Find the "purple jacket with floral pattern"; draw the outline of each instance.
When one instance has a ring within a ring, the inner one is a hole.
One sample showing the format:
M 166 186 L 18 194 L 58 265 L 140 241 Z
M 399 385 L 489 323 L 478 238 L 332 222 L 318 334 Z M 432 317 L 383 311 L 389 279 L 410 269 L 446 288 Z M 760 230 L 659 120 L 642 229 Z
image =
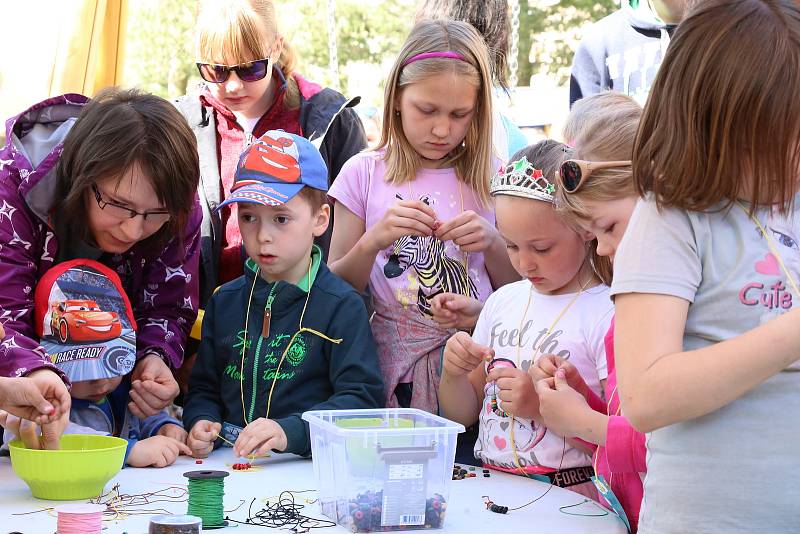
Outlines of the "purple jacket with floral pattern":
M 40 102 L 6 123 L 6 145 L 0 152 L 0 317 L 7 334 L 0 344 L 0 376 L 22 376 L 42 367 L 49 367 L 58 372 L 39 343 L 35 332 L 33 296 L 37 282 L 54 263 L 58 250 L 58 238 L 49 224 L 51 208 L 55 204 L 57 163 L 63 148 L 63 140 L 88 99 L 82 95 L 66 94 Z M 137 323 L 137 356 L 156 351 L 174 368 L 182 362 L 187 335 L 197 315 L 200 224 L 202 217 L 197 199 L 181 239 L 171 238 L 159 253 L 136 245 L 124 254 L 103 254 L 99 260 L 119 274 L 132 305 Z

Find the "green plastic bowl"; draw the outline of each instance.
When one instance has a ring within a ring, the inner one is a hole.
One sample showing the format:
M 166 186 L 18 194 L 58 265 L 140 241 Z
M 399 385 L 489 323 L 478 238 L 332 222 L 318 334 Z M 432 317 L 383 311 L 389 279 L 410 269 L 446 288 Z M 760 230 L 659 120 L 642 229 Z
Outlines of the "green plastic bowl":
M 122 467 L 127 444 L 126 440 L 110 436 L 69 434 L 61 437 L 61 450 L 38 450 L 26 448 L 20 439 L 15 439 L 9 443 L 12 467 L 18 476 L 28 484 L 34 497 L 47 500 L 77 500 L 91 498 L 102 494 L 106 483 L 119 472 Z

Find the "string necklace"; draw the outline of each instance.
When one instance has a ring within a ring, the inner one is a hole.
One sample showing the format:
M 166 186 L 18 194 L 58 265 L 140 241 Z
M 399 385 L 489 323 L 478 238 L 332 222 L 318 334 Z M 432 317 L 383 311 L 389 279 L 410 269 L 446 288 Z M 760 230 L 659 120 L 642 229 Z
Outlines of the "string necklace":
M 495 504 L 489 496 L 483 495 L 486 508 L 493 512 L 501 514 L 506 514 L 510 511 L 514 511 L 519 510 L 531 505 L 545 497 L 554 486 L 551 482 L 543 493 L 535 498 L 524 504 L 514 507 L 509 507 Z M 591 281 L 591 278 L 586 284 L 582 285 L 577 293 L 561 311 L 555 319 L 546 333 L 545 339 L 548 338 L 560 320 L 577 300 Z M 516 466 L 521 475 L 532 478 L 524 469 L 521 464 L 516 447 L 514 435 L 514 423 L 516 419 L 514 415 L 511 415 L 511 427 L 510 438 L 512 450 L 515 460 Z M 520 325 L 518 331 L 520 335 L 518 342 L 516 354 L 516 364 L 519 368 L 519 358 L 521 346 L 521 332 L 527 318 L 527 314 L 531 303 L 534 287 L 532 283 Z M 561 470 L 566 451 L 566 437 L 562 437 L 562 452 L 557 471 Z M 535 447 L 545 436 L 547 429 L 545 429 L 541 436 L 535 439 L 532 447 Z M 541 352 L 541 344 L 539 349 L 534 349 L 533 359 L 530 364 L 534 363 L 537 352 Z
M 796 282 L 786 267 L 782 258 L 773 241 L 760 221 L 755 215 L 750 213 L 741 203 L 737 201 L 737 205 L 745 212 L 756 225 L 766 240 L 769 249 L 778 262 L 779 265 L 795 293 L 795 298 L 800 298 L 800 291 Z
M 303 327 L 303 321 L 310 297 L 312 284 L 311 275 L 313 260 L 310 256 L 306 278 L 308 290 L 300 317 L 298 329 L 291 337 L 280 358 L 274 373 L 268 397 L 265 418 L 269 418 L 272 397 L 281 366 L 298 335 L 307 332 L 335 344 L 340 344 L 344 339 L 333 339 L 314 329 Z M 260 266 L 256 271 L 248 300 L 245 322 L 244 340 L 241 351 L 240 378 L 240 390 L 245 426 L 249 424 L 244 398 L 244 387 L 243 383 L 245 358 L 248 344 L 248 335 L 249 317 L 255 285 L 260 275 Z M 264 334 L 269 335 L 269 323 L 266 328 L 262 326 L 262 334 L 254 354 L 254 369 L 256 369 L 260 344 L 265 339 Z M 269 321 L 271 317 L 271 309 L 272 301 L 268 296 L 269 315 L 265 307 L 265 321 Z M 255 403 L 256 387 L 256 377 L 254 377 L 253 388 L 253 404 Z M 272 290 L 279 282 L 275 281 L 269 295 L 274 299 Z M 250 418 L 252 421 L 252 412 Z
M 548 339 L 559 322 L 580 296 L 588 283 L 587 284 L 580 287 L 576 294 L 559 313 L 548 329 L 540 346 L 533 349 L 533 355 L 531 361 L 531 365 L 535 364 L 537 353 L 541 356 L 541 349 L 544 344 L 544 340 Z M 521 334 L 526 321 L 534 290 L 533 284 L 531 284 L 527 300 L 518 330 L 519 336 L 516 352 L 516 365 L 518 369 L 520 365 L 520 352 L 522 343 Z M 521 464 L 516 445 L 515 438 L 515 416 L 511 413 L 511 425 L 510 440 L 516 466 L 522 476 L 530 477 Z M 535 447 L 545 436 L 547 430 L 545 427 L 540 436 L 535 439 L 531 448 Z
M 607 409 L 606 413 L 610 418 L 612 416 L 611 407 L 615 394 L 617 394 L 617 385 L 616 383 L 609 397 L 607 404 Z M 593 470 L 597 476 L 598 470 L 599 450 L 593 457 Z M 617 408 L 613 416 L 619 416 L 621 413 L 621 402 L 618 402 Z M 608 466 L 608 450 L 607 446 L 604 446 L 605 453 L 606 457 L 606 462 Z M 613 477 L 613 472 L 610 472 L 609 475 L 608 484 L 610 485 L 612 481 Z
M 463 276 L 462 280 L 463 284 L 464 297 L 470 297 L 469 276 L 469 252 L 460 250 L 462 256 Z M 460 204 L 460 215 L 464 213 L 464 201 L 462 185 L 463 185 L 461 180 L 457 178 Z M 412 200 L 416 199 L 412 186 L 412 180 L 408 180 L 408 185 L 409 193 Z M 433 256 L 433 253 L 431 249 L 431 243 L 428 246 L 428 251 L 429 257 Z M 434 235 L 433 239 L 437 239 Z

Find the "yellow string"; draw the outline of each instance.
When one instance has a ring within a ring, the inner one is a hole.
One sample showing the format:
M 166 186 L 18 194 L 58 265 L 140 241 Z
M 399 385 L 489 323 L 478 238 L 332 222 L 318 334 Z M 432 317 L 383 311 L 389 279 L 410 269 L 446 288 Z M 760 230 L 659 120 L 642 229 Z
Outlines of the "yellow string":
M 232 446 L 236 445 L 217 433 L 215 437 L 215 439 L 217 438 Z M 256 456 L 252 454 L 248 457 L 253 460 L 257 458 L 266 458 L 271 456 L 268 452 L 267 454 L 266 454 L 262 456 Z
M 314 259 L 310 257 L 306 280 L 308 291 L 301 314 L 298 331 L 291 337 L 283 352 L 275 371 L 269 393 L 265 417 L 267 420 L 269 417 L 272 396 L 280 368 L 288 352 L 297 336 L 304 332 L 308 332 L 319 337 L 335 344 L 340 344 L 344 339 L 333 339 L 316 330 L 302 326 L 306 310 L 309 302 L 311 290 L 311 272 Z M 260 272 L 260 266 L 256 272 L 248 301 L 247 314 L 246 312 L 244 339 L 242 351 L 240 371 L 240 390 L 245 426 L 250 423 L 247 419 L 247 413 L 245 405 L 243 387 L 244 363 L 247 346 L 249 313 L 251 308 L 253 291 Z M 233 446 L 233 444 L 223 438 L 222 439 Z M 257 387 L 254 383 L 253 388 Z M 254 354 L 254 358 L 258 356 Z
M 516 364 L 518 369 L 520 365 L 520 353 L 522 342 L 521 336 L 522 330 L 526 320 L 534 289 L 533 283 L 531 285 L 528 300 L 518 330 L 519 336 L 516 353 Z M 547 340 L 558 323 L 577 300 L 585 289 L 585 284 L 579 290 L 573 299 L 562 309 L 548 329 L 543 339 Z M 512 413 L 511 418 L 511 427 L 510 438 L 512 450 L 517 468 L 524 477 L 529 475 L 524 469 L 519 458 L 515 440 L 515 417 Z M 534 349 L 533 355 L 531 361 L 531 365 L 535 364 L 537 352 L 541 355 L 542 343 L 538 349 Z
M 244 338 L 242 344 L 240 370 L 240 386 L 241 400 L 243 412 L 243 419 L 245 422 L 245 426 L 248 424 L 247 419 L 247 412 L 244 398 L 243 383 L 245 358 L 248 345 L 248 328 L 249 318 L 252 302 L 252 298 L 257 281 L 260 275 L 260 267 L 258 267 L 255 274 L 248 299 L 248 304 L 245 319 Z
M 772 240 L 759 220 L 755 215 L 750 213 L 741 203 L 737 202 L 737 204 L 751 219 L 757 226 L 766 240 L 771 253 L 775 256 L 781 268 L 788 280 L 794 291 L 796 298 L 800 298 L 800 291 L 794 279 L 786 267 L 780 254 L 774 244 Z

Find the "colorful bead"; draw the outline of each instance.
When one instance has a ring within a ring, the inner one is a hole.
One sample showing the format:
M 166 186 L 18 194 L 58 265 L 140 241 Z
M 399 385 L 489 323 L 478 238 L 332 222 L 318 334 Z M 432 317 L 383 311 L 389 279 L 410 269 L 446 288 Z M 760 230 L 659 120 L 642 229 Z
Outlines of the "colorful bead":
M 247 470 L 252 468 L 252 465 L 249 463 L 234 463 L 231 467 L 235 470 Z
M 369 491 L 358 495 L 349 502 L 350 518 L 350 527 L 353 532 L 371 532 L 378 531 L 411 530 L 422 528 L 442 528 L 446 506 L 444 498 L 438 493 L 427 499 L 423 525 L 399 525 L 385 526 L 381 525 L 383 497 L 383 491 L 374 492 Z

